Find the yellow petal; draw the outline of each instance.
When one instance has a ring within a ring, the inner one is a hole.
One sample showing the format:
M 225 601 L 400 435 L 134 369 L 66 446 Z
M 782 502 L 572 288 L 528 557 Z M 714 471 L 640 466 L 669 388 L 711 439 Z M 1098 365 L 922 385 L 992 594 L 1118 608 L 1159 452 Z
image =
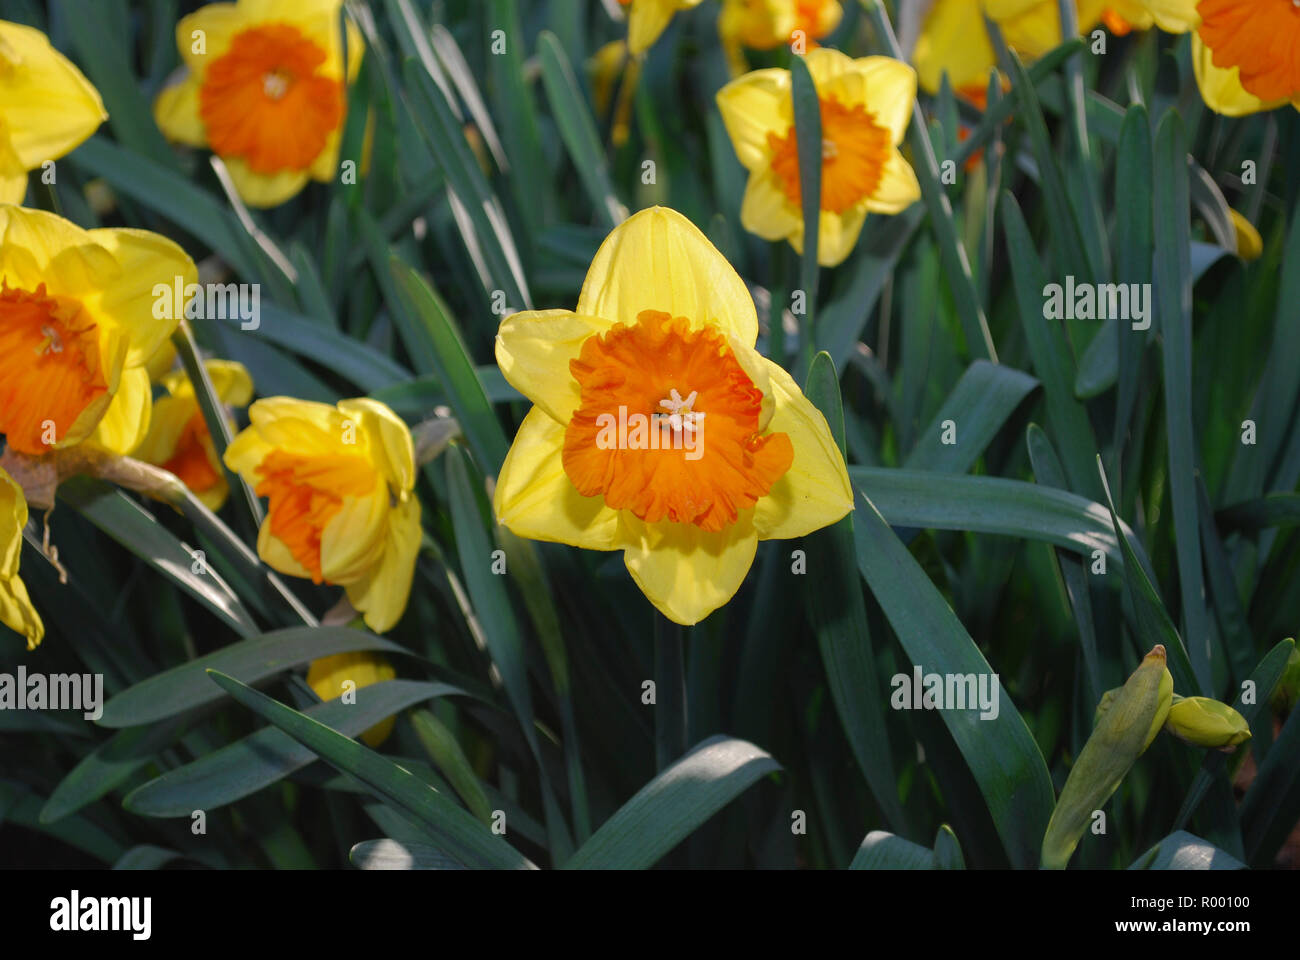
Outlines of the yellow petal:
M 605 332 L 611 325 L 610 321 L 592 317 L 585 317 L 563 309 L 514 313 L 503 320 L 497 334 L 495 352 L 498 365 L 507 381 L 558 422 L 567 423 L 580 400 L 580 389 L 570 372 L 569 362 L 579 356 L 583 343 L 592 336 Z
M 917 73 L 910 65 L 889 57 L 873 56 L 854 60 L 819 92 L 834 97 L 846 105 L 862 104 L 873 115 L 875 122 L 889 130 L 894 145 L 901 143 L 912 115 L 917 93 Z
M 979 4 L 968 0 L 938 0 L 927 16 L 913 52 L 912 58 L 918 73 L 920 85 L 930 94 L 938 94 L 944 72 L 948 74 L 952 89 L 987 85 L 990 70 L 996 65 L 996 56 L 988 36 Z
M 802 235 L 803 225 L 801 212 L 791 203 L 775 173 L 769 169 L 751 174 L 742 200 L 741 223 L 746 230 L 764 239 L 773 241 L 785 239 L 795 235 Z
M 13 61 L 0 74 L 0 115 L 11 139 L 11 145 L 26 169 L 35 169 L 46 161 L 62 157 L 86 140 L 107 117 L 98 93 L 76 67 L 54 48 L 40 30 L 0 20 L 0 39 Z
M 776 404 L 775 412 L 767 428 L 769 432 L 788 434 L 794 451 L 792 466 L 773 486 L 768 496 L 760 499 L 755 508 L 753 521 L 760 539 L 794 539 L 838 521 L 853 508 L 853 495 L 845 463 L 824 416 L 803 394 L 789 374 L 779 365 L 765 359 Z
M 207 146 L 206 129 L 200 114 L 199 95 L 200 85 L 196 74 L 182 66 L 172 77 L 154 100 L 152 111 L 156 123 L 168 139 L 196 147 Z
M 730 82 L 717 93 L 716 99 L 724 124 L 740 162 L 752 172 L 767 168 L 772 152 L 767 140 L 769 132 L 784 136 L 793 123 L 790 86 L 790 74 L 788 70 L 772 68 L 754 71 Z
M 175 455 L 181 435 L 199 408 L 192 392 L 184 396 L 163 396 L 153 403 L 148 434 L 133 455 L 136 459 L 159 466 L 168 463 Z
M 93 239 L 89 232 L 52 213 L 2 204 L 0 208 L 0 269 L 9 285 L 34 290 L 43 282 L 50 294 L 82 297 L 109 284 L 121 274 L 121 267 L 112 254 Z
M 0 174 L 0 203 L 21 204 L 25 198 L 28 181 L 27 173 L 23 172 L 19 174 L 9 175 Z
M 92 445 L 121 456 L 131 455 L 147 436 L 151 419 L 152 393 L 147 371 L 144 367 L 126 368 L 122 373 L 118 388 L 102 418 L 86 441 Z
M 419 500 L 409 495 L 390 512 L 382 561 L 364 577 L 344 588 L 353 607 L 363 612 L 366 625 L 379 634 L 391 629 L 400 619 L 407 605 L 422 536 Z
M 306 454 L 337 453 L 344 437 L 344 416 L 336 407 L 328 404 L 285 397 L 271 397 L 259 400 L 249 408 L 250 423 L 267 443 L 291 453 Z
M 632 0 L 628 12 L 628 45 L 632 54 L 639 54 L 651 47 L 668 25 L 673 15 L 679 10 L 698 5 L 702 0 Z
M 752 564 L 758 543 L 751 515 L 743 514 L 735 524 L 717 533 L 704 532 L 692 524 L 677 524 L 665 521 L 657 524 L 647 524 L 630 516 L 624 519 L 631 542 L 624 552 L 625 565 L 644 594 L 658 610 L 671 620 L 682 625 L 696 624 L 734 597 Z
M 366 650 L 339 654 L 313 661 L 309 668 L 306 681 L 315 693 L 324 701 L 339 699 L 345 691 L 345 684 L 351 684 L 351 689 L 356 690 L 396 678 L 396 671 L 386 659 L 378 654 Z M 372 747 L 378 747 L 387 737 L 393 728 L 396 718 L 389 717 L 360 735 L 361 740 Z
M 837 266 L 847 259 L 857 243 L 867 215 L 866 207 L 859 206 L 838 214 L 823 209 L 819 215 L 819 232 L 818 265 L 829 267 Z M 801 256 L 803 251 L 803 232 L 801 223 L 798 231 L 789 238 L 793 247 Z
M 28 509 L 25 496 L 21 487 L 6 471 L 0 468 L 0 579 L 10 579 L 18 575 L 22 543 L 22 532 L 28 520 Z
M 756 342 L 758 329 L 756 310 L 750 292 L 732 266 L 697 228 L 680 213 L 665 207 L 651 207 L 635 214 L 611 232 L 598 251 L 588 271 L 576 310 L 581 315 L 631 323 L 643 310 L 655 310 L 689 318 L 693 329 L 712 322 L 750 347 Z
M 258 554 L 261 560 L 273 569 L 286 575 L 310 580 L 312 575 L 293 555 L 287 546 L 271 533 L 271 523 L 266 519 L 259 528 L 258 545 Z
M 1204 102 L 1214 111 L 1225 116 L 1237 117 L 1273 109 L 1286 103 L 1285 98 L 1270 102 L 1264 102 L 1243 88 L 1239 79 L 1239 68 L 1234 66 L 1226 69 L 1215 66 L 1212 61 L 1213 53 L 1195 32 L 1192 36 L 1192 58 L 1198 85 Z
M 238 195 L 247 206 L 257 208 L 267 208 L 280 205 L 300 192 L 308 184 L 309 170 L 294 171 L 289 169 L 272 174 L 262 174 L 252 171 L 241 157 L 222 157 Z
M 369 398 L 342 400 L 337 407 L 345 418 L 353 420 L 357 425 L 359 439 L 365 439 L 365 453 L 395 491 L 411 491 L 415 485 L 416 471 L 414 447 L 410 431 L 405 422 L 383 403 Z
M 1237 255 L 1244 260 L 1251 260 L 1258 259 L 1263 253 L 1263 241 L 1258 231 L 1248 219 L 1235 209 L 1230 208 L 1230 215 L 1235 229 L 1237 249 Z
M 374 490 L 366 496 L 345 498 L 339 510 L 322 531 L 321 538 L 320 560 L 322 575 L 327 582 L 338 584 L 353 582 L 362 577 L 381 560 L 384 549 L 390 511 L 388 490 L 377 475 Z
M 619 514 L 605 505 L 603 497 L 584 497 L 576 489 L 564 471 L 562 457 L 565 428 L 537 406 L 528 413 L 520 427 L 498 477 L 494 500 L 494 511 L 498 521 L 520 537 L 567 544 L 592 550 L 611 550 L 621 546 Z
M 19 577 L 8 579 L 0 579 L 0 621 L 17 633 L 25 637 L 28 651 L 34 650 L 41 642 L 45 632 L 43 622 L 32 604 L 24 583 Z
M 1197 8 L 1198 0 L 1143 0 L 1159 28 L 1171 33 L 1184 33 L 1196 28 L 1201 22 Z
M 892 153 L 882 173 L 881 180 L 873 194 L 865 201 L 866 209 L 871 212 L 890 214 L 896 214 L 909 207 L 922 197 L 915 171 L 896 148 Z
M 164 316 L 175 311 L 156 309 L 159 302 L 155 287 L 161 284 L 171 291 L 179 280 L 182 286 L 197 282 L 198 274 L 195 264 L 179 245 L 158 234 L 142 230 L 119 228 L 88 230 L 91 238 L 114 256 L 121 268 L 118 276 L 102 289 L 96 300 L 87 303 L 98 313 L 107 313 L 130 338 L 127 366 L 144 366 L 174 332 L 180 319 L 179 315 Z
M 223 56 L 229 50 L 231 38 L 238 32 L 252 25 L 252 21 L 236 3 L 207 3 L 193 13 L 186 16 L 178 22 L 175 33 L 177 47 L 185 64 L 201 78 L 208 64 Z
M 816 87 L 819 92 L 830 88 L 833 82 L 841 75 L 854 69 L 852 58 L 840 51 L 827 47 L 818 47 L 808 52 L 804 59 Z

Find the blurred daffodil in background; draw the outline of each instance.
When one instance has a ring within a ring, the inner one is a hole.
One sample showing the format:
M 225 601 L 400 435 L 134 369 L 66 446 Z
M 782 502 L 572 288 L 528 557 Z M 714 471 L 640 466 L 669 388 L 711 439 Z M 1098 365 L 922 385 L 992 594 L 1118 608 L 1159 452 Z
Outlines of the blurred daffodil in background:
M 678 11 L 698 6 L 703 0 L 618 0 L 627 9 L 628 29 L 628 47 L 633 56 L 643 53 L 654 44 Z
M 22 533 L 28 518 L 28 506 L 21 487 L 5 470 L 0 469 L 0 621 L 26 639 L 29 652 L 39 645 L 44 635 L 44 624 L 30 601 L 25 585 L 18 575 L 23 538 Z
M 520 426 L 497 483 L 494 507 L 500 522 L 520 536 L 599 550 L 623 550 L 625 564 L 646 597 L 671 621 L 693 625 L 732 598 L 751 566 L 759 540 L 797 538 L 838 520 L 853 508 L 846 467 L 824 419 L 784 369 L 756 353 L 757 315 L 749 291 L 729 263 L 687 219 L 673 210 L 656 206 L 632 216 L 609 235 L 591 263 L 576 309 L 516 313 L 501 323 L 496 358 L 507 380 L 535 404 Z M 606 431 L 619 414 L 645 417 L 642 441 L 615 442 Z M 650 433 L 657 435 L 658 449 L 648 448 Z
M 344 75 L 344 42 L 340 26 L 341 0 L 240 0 L 236 3 L 211 3 L 179 21 L 175 35 L 184 66 L 154 101 L 154 117 L 168 138 L 194 147 L 206 147 L 222 158 L 243 201 L 253 207 L 277 206 L 301 191 L 309 179 L 325 182 L 335 176 L 349 84 L 356 78 L 364 49 L 360 31 L 347 20 L 346 79 Z
M 797 53 L 805 53 L 838 27 L 843 15 L 843 9 L 839 0 L 724 0 L 718 23 L 720 36 L 734 63 L 741 47 L 757 50 L 769 50 L 788 45 Z
M 307 683 L 323 701 L 335 700 L 347 693 L 396 678 L 396 672 L 388 660 L 376 653 L 359 651 L 339 654 L 313 661 L 308 669 Z M 390 736 L 397 718 L 390 716 L 362 733 L 359 738 L 370 747 L 377 748 Z
M 384 404 L 366 398 L 341 401 L 337 406 L 282 397 L 259 399 L 249 408 L 250 426 L 237 436 L 225 452 L 224 463 L 252 485 L 259 496 L 270 498 L 268 514 L 259 531 L 258 553 L 270 567 L 285 574 L 344 587 L 350 602 L 373 631 L 382 632 L 392 628 L 405 612 L 421 537 L 420 504 L 413 491 L 416 476 L 413 443 L 406 424 Z
M 823 48 L 808 53 L 807 62 L 820 102 L 823 149 L 818 254 L 819 264 L 832 267 L 844 261 L 855 246 L 868 213 L 897 214 L 921 197 L 915 173 L 898 149 L 911 117 L 916 94 L 916 72 L 906 64 L 888 57 L 851 58 L 837 51 Z M 746 229 L 767 240 L 788 239 L 796 251 L 802 252 L 804 230 L 797 144 L 792 103 L 790 71 L 775 68 L 755 71 L 727 84 L 716 96 L 720 111 L 738 157 L 750 174 L 741 209 L 741 222 Z
M 20 24 L 0 20 L 0 202 L 21 204 L 27 189 L 27 173 L 69 153 L 87 139 L 107 117 L 100 96 L 82 73 L 51 45 L 43 32 Z
M 154 295 L 155 285 L 189 284 L 198 280 L 195 264 L 176 243 L 155 233 L 134 229 L 83 229 L 55 214 L 0 204 L 0 429 L 10 450 L 34 457 L 82 443 L 113 454 L 128 455 L 142 442 L 149 428 L 152 398 L 147 362 L 178 326 L 179 311 L 165 308 Z
M 139 459 L 163 468 L 176 475 L 211 510 L 218 511 L 227 499 L 229 487 L 191 381 L 185 371 L 173 371 L 160 378 L 166 394 L 155 401 L 149 434 L 134 455 Z M 228 407 L 245 407 L 252 399 L 254 385 L 244 365 L 232 361 L 208 360 L 205 366 L 218 400 Z

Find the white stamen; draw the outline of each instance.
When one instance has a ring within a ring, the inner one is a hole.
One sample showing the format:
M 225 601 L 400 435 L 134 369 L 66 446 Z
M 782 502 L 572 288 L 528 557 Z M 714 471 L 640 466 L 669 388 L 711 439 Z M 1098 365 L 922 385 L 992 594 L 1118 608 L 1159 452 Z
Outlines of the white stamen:
M 692 407 L 698 395 L 698 391 L 693 391 L 684 400 L 677 389 L 673 387 L 670 391 L 670 397 L 659 401 L 660 407 L 667 411 L 667 414 L 657 414 L 656 417 L 661 425 L 666 422 L 673 432 L 694 434 L 698 427 L 696 419 L 699 415 L 694 412 Z
M 40 331 L 46 339 L 36 350 L 37 356 L 43 356 L 50 352 L 61 354 L 65 348 L 57 330 L 51 324 L 43 324 Z
M 278 71 L 272 71 L 264 75 L 263 81 L 264 93 L 271 99 L 278 100 L 284 96 L 288 88 L 288 77 Z

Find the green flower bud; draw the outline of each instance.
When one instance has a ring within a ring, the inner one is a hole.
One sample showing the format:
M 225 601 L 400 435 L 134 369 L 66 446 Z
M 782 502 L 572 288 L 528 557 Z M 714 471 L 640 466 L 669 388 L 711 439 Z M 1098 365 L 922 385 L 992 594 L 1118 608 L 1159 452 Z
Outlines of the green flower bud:
M 1113 794 L 1128 771 L 1166 722 L 1173 696 L 1173 679 L 1166 665 L 1166 651 L 1162 645 L 1156 645 L 1122 687 L 1103 696 L 1094 730 L 1078 756 L 1061 792 L 1045 833 L 1041 854 L 1041 866 L 1050 869 L 1064 869 L 1093 815 Z
M 1278 711 L 1286 712 L 1294 708 L 1300 700 L 1300 648 L 1292 650 L 1282 675 L 1279 679 L 1271 699 L 1271 706 Z
M 1189 744 L 1231 752 L 1239 744 L 1251 738 L 1251 732 L 1245 718 L 1229 705 L 1204 697 L 1178 697 L 1170 708 L 1165 726 L 1170 733 Z

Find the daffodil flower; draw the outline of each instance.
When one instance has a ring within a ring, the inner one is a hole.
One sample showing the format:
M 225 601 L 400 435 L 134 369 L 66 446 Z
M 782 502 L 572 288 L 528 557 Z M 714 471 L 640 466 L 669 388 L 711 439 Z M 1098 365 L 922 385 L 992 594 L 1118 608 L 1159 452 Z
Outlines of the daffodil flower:
M 839 25 L 843 12 L 840 0 L 725 0 L 719 19 L 719 32 L 725 44 L 736 44 L 757 50 L 768 50 L 791 44 L 800 35 L 810 49 Z
M 906 208 L 921 197 L 916 175 L 899 150 L 916 97 L 916 73 L 909 65 L 887 57 L 868 57 L 855 60 L 835 50 L 819 48 L 805 58 L 820 101 L 823 149 L 818 254 L 819 264 L 832 267 L 844 261 L 853 249 L 869 212 L 895 214 Z M 804 229 L 797 144 L 792 104 L 790 71 L 766 68 L 742 76 L 719 91 L 716 99 L 737 155 L 750 174 L 741 209 L 741 222 L 746 229 L 767 240 L 787 239 L 802 254 Z
M 307 683 L 324 702 L 342 697 L 348 683 L 352 684 L 351 690 L 359 690 L 364 687 L 394 679 L 397 673 L 389 662 L 379 654 L 361 651 L 338 654 L 313 661 L 308 669 Z M 396 718 L 390 716 L 362 733 L 359 738 L 372 748 L 378 748 L 390 735 L 395 725 Z
M 8 473 L 0 468 L 0 621 L 17 633 L 25 637 L 28 651 L 36 648 L 44 637 L 44 627 L 40 617 L 32 605 L 23 581 L 19 577 L 19 567 L 22 544 L 22 532 L 28 520 L 28 507 L 22 488 Z
M 107 117 L 98 92 L 72 63 L 52 47 L 45 35 L 37 29 L 0 20 L 0 202 L 21 203 L 26 192 L 28 172 L 69 153 L 87 139 Z
M 628 48 L 633 55 L 639 55 L 651 47 L 666 28 L 676 12 L 697 6 L 703 0 L 618 0 L 627 8 L 628 24 Z
M 982 107 L 987 90 L 990 72 L 997 65 L 996 54 L 985 23 L 986 16 L 997 24 L 1007 45 L 1023 57 L 1034 59 L 1059 46 L 1062 40 L 1058 0 L 937 0 L 926 16 L 911 58 L 917 69 L 921 88 L 932 95 L 938 92 L 945 72 L 953 91 Z M 1108 8 L 1117 6 L 1116 0 L 1081 0 L 1075 5 L 1080 31 L 1088 31 L 1100 21 Z M 1117 0 L 1119 4 L 1139 2 L 1135 0 Z M 1130 16 L 1138 16 L 1137 11 L 1129 10 Z
M 119 455 L 131 454 L 147 434 L 152 400 L 147 361 L 176 328 L 179 316 L 158 308 L 154 285 L 197 282 L 197 267 L 178 245 L 160 235 L 135 229 L 83 229 L 51 213 L 0 204 L 0 429 L 10 450 L 34 457 L 82 443 Z
M 759 540 L 800 537 L 840 519 L 853 508 L 846 467 L 824 418 L 783 369 L 755 352 L 758 320 L 750 292 L 728 262 L 690 222 L 673 210 L 657 206 L 639 212 L 610 233 L 591 264 L 576 309 L 516 313 L 501 323 L 495 353 L 504 377 L 535 404 L 518 430 L 496 485 L 494 508 L 499 521 L 519 536 L 598 550 L 623 550 L 626 567 L 646 597 L 667 617 L 680 624 L 695 624 L 734 597 L 752 563 Z
M 346 104 L 346 85 L 354 80 L 361 63 L 363 44 L 359 29 L 347 22 L 347 76 L 345 81 L 339 14 L 342 0 L 240 0 L 236 3 L 211 3 L 180 20 L 175 35 L 184 66 L 154 102 L 154 118 L 168 138 L 195 147 L 207 147 L 222 158 L 241 198 L 252 207 L 275 207 L 300 192 L 310 179 L 327 182 L 335 175 Z
M 211 510 L 218 511 L 227 499 L 229 487 L 191 381 L 184 371 L 174 371 L 161 378 L 167 394 L 155 401 L 148 436 L 135 454 L 135 458 L 160 467 L 174 474 Z M 245 407 L 252 400 L 253 384 L 247 370 L 240 363 L 221 360 L 209 360 L 205 365 L 218 399 L 226 406 Z
M 285 574 L 344 587 L 352 606 L 363 613 L 367 626 L 382 633 L 397 623 L 406 608 L 421 537 L 420 504 L 414 493 L 416 470 L 412 438 L 406 425 L 386 405 L 366 398 L 341 401 L 337 406 L 282 397 L 260 399 L 249 408 L 250 426 L 235 437 L 225 452 L 224 463 L 253 486 L 258 495 L 269 498 L 268 514 L 259 532 L 258 553 L 270 567 Z

